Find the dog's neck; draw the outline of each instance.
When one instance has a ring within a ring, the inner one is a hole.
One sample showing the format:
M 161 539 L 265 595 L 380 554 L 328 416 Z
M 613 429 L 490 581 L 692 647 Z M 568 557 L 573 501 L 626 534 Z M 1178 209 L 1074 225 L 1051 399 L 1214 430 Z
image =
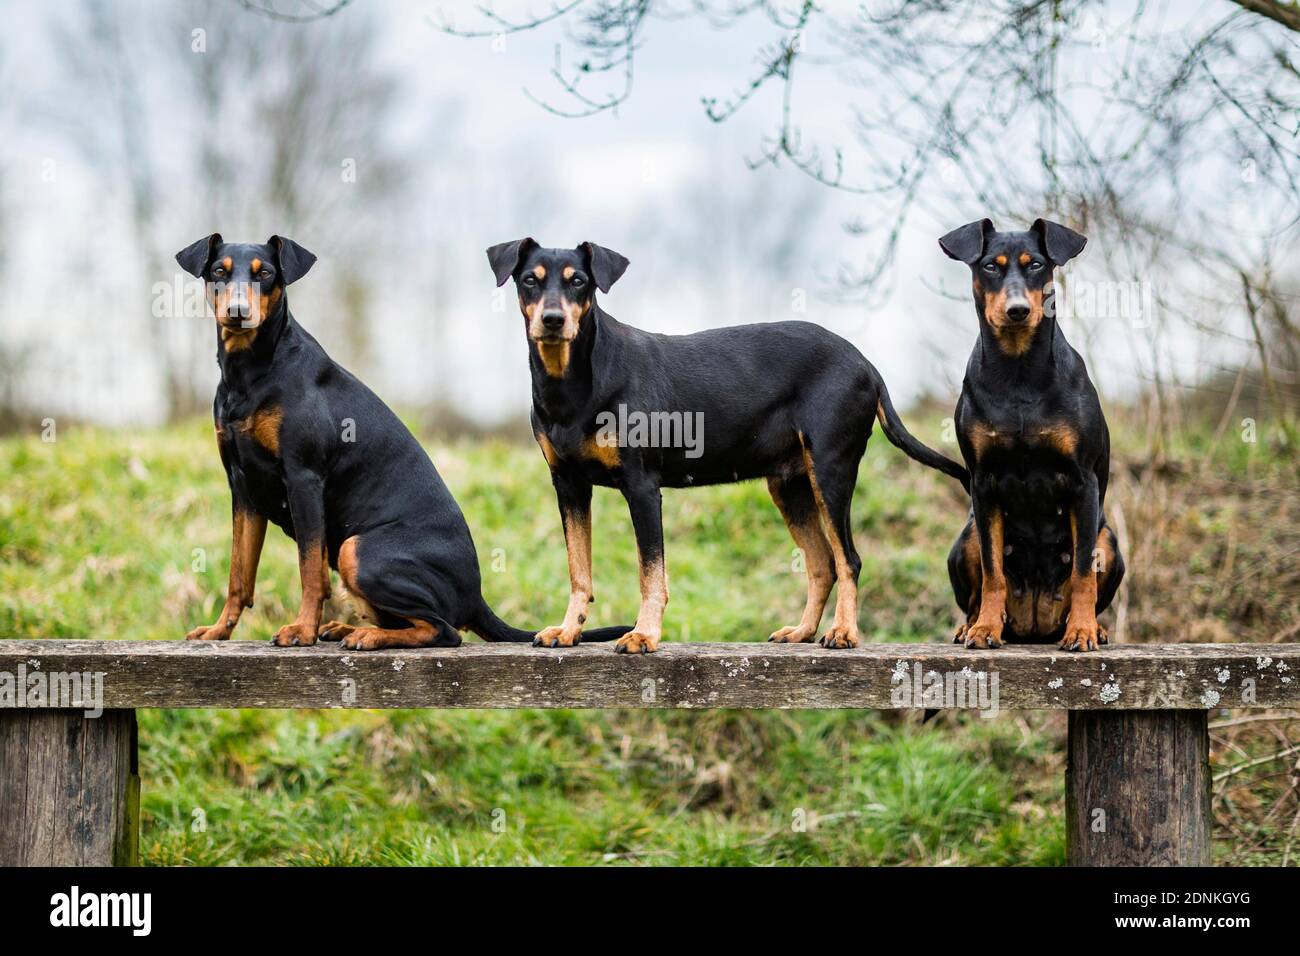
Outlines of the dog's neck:
M 240 336 L 230 336 L 217 324 L 217 358 L 223 383 L 230 389 L 241 391 L 270 368 L 274 354 L 281 341 L 291 330 L 293 323 L 285 295 L 281 295 L 272 314 L 246 336 L 247 342 Z
M 1054 317 L 1046 313 L 1021 349 L 1014 348 L 1014 340 L 1003 333 L 1002 338 L 981 313 L 980 318 L 980 336 L 978 346 L 980 364 L 985 371 L 997 380 L 1040 388 L 1049 383 L 1056 373 L 1056 348 L 1061 335 Z
M 585 410 L 593 390 L 593 357 L 599 344 L 601 322 L 605 316 L 594 297 L 590 310 L 581 320 L 578 333 L 569 344 L 562 375 L 556 376 L 549 370 L 536 342 L 530 340 L 529 345 L 533 405 L 541 417 L 551 422 L 562 423 Z

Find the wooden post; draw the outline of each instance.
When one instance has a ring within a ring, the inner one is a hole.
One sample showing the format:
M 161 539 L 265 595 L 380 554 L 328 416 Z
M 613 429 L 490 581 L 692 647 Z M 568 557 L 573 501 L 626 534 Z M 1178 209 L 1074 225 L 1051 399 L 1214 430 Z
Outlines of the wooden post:
M 1066 795 L 1068 863 L 1075 866 L 1208 866 L 1211 862 L 1211 782 L 1209 766 L 1208 716 L 1206 710 L 1073 710 L 1069 712 Z
M 0 866 L 85 866 L 136 865 L 138 853 L 139 825 L 139 788 L 136 711 L 129 709 L 105 710 L 99 718 L 88 718 L 79 710 L 0 709 L 0 860 Z

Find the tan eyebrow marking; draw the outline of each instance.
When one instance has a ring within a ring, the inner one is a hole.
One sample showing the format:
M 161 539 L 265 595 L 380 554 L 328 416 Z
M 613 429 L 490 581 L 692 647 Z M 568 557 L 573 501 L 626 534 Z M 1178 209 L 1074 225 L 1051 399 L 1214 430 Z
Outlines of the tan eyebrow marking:
M 258 258 L 254 258 L 251 262 L 251 271 L 254 275 L 260 271 L 262 265 L 262 261 Z
M 547 273 L 545 267 L 541 265 L 538 265 L 532 270 L 535 277 L 540 280 L 545 279 Z
M 1006 266 L 1008 260 L 1006 255 L 999 255 L 995 258 L 995 262 L 1000 266 Z
M 570 265 L 563 268 L 562 275 L 565 280 L 571 279 L 576 271 L 573 266 Z
M 1019 257 L 1019 264 L 1023 266 L 1028 265 L 1031 260 L 1031 255 L 1027 252 L 1022 252 Z
M 228 256 L 222 259 L 222 263 L 223 267 L 229 272 L 233 267 L 233 258 Z

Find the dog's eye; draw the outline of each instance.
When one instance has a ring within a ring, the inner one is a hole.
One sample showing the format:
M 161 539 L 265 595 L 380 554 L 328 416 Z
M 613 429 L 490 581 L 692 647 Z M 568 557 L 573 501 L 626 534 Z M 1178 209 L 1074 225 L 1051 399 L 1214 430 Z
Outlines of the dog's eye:
M 995 261 L 990 261 L 983 266 L 985 272 L 992 274 L 998 273 L 998 267 Z
M 257 275 L 258 280 L 266 280 L 271 278 L 272 274 L 269 270 L 263 268 Z
M 575 276 L 572 278 L 571 283 L 572 287 L 577 288 L 581 288 L 585 284 L 585 280 L 580 276 Z
M 537 281 L 535 277 L 531 275 L 526 275 L 521 279 L 521 284 L 527 287 L 532 287 L 536 285 Z
M 1029 267 L 1029 271 L 1034 272 L 1041 271 L 1044 266 L 1042 262 L 1035 260 L 1030 263 Z
M 226 273 L 225 269 L 221 267 L 212 268 L 211 274 L 213 278 L 218 279 L 225 277 Z

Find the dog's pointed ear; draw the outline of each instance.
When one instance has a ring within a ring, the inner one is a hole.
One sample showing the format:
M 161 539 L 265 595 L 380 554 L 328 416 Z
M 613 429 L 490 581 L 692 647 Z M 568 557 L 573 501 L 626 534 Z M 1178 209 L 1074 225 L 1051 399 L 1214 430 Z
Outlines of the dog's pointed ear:
M 589 241 L 581 244 L 580 248 L 584 251 L 588 258 L 593 279 L 601 292 L 606 293 L 625 271 L 629 264 L 629 260 L 620 254 Z
M 215 233 L 198 240 L 176 254 L 175 258 L 179 265 L 187 272 L 196 277 L 202 278 L 211 262 L 217 248 L 223 241 L 222 235 Z
M 1031 230 L 1039 235 L 1047 255 L 1056 265 L 1062 265 L 1078 255 L 1085 247 L 1087 240 L 1085 236 L 1067 227 L 1051 221 L 1039 218 L 1031 225 Z
M 986 218 L 962 226 L 941 237 L 938 242 L 942 250 L 952 259 L 964 262 L 969 265 L 978 261 L 983 255 L 987 237 L 994 229 L 992 222 Z
M 516 271 L 529 253 L 538 245 L 532 237 L 521 239 L 492 246 L 487 249 L 486 253 L 495 276 L 497 287 L 502 286 Z
M 276 250 L 280 275 L 285 286 L 303 277 L 311 268 L 317 259 L 315 255 L 294 241 L 274 234 L 268 239 L 267 244 Z

